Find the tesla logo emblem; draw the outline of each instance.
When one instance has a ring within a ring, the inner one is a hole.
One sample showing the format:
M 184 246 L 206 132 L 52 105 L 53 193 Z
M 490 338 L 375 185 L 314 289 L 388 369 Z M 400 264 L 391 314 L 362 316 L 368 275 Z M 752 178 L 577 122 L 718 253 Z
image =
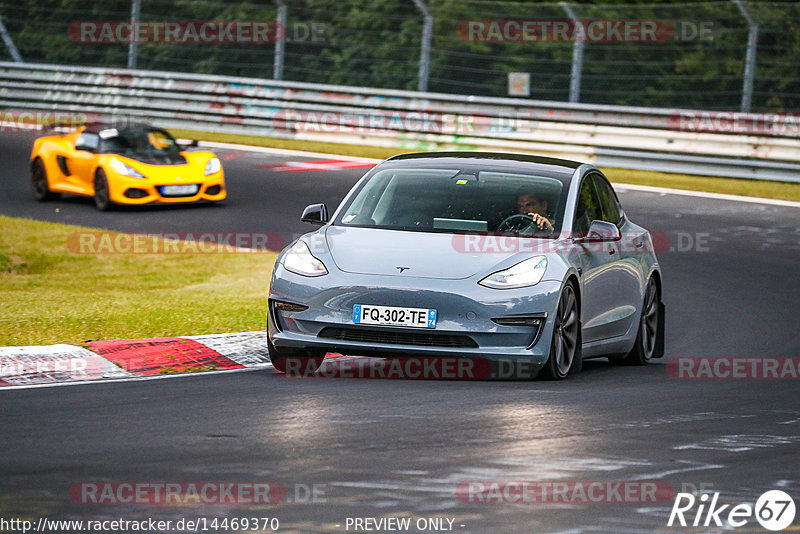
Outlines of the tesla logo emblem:
M 397 267 L 396 267 L 399 271 L 401 273 L 405 271 L 406 270 L 410 269 L 410 267 L 403 267 L 399 266 Z

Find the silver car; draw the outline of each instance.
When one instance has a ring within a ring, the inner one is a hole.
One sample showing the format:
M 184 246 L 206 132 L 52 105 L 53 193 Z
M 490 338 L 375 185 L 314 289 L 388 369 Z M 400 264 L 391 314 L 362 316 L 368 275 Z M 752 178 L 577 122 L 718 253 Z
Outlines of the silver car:
M 490 362 L 490 372 L 480 376 L 502 376 L 509 363 L 527 375 L 559 380 L 581 369 L 583 359 L 606 357 L 616 362 L 638 365 L 663 356 L 665 315 L 662 300 L 662 277 L 649 232 L 627 218 L 610 183 L 596 167 L 578 162 L 513 154 L 464 152 L 408 154 L 392 157 L 373 168 L 353 188 L 330 218 L 324 204 L 309 205 L 301 220 L 321 227 L 288 245 L 276 259 L 269 292 L 269 349 L 274 368 L 316 370 L 327 352 L 398 359 L 419 358 Z

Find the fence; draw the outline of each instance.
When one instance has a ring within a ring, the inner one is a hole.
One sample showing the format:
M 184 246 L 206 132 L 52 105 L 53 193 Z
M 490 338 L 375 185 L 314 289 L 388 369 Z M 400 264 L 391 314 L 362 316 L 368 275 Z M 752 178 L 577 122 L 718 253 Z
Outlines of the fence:
M 5 108 L 6 119 L 26 112 L 34 120 L 33 109 L 92 115 L 107 121 L 129 118 L 148 120 L 165 127 L 389 147 L 405 150 L 483 150 L 529 152 L 592 162 L 600 165 L 705 175 L 756 178 L 800 182 L 800 119 L 791 115 L 710 112 L 550 102 L 507 98 L 477 97 L 267 80 L 127 69 L 108 69 L 0 62 L 0 108 Z
M 0 0 L 0 31 L 7 46 L 0 46 L 0 59 L 50 63 L 281 79 L 291 81 L 499 97 L 508 96 L 509 73 L 519 73 L 529 80 L 518 88 L 528 97 L 540 100 L 655 107 L 792 112 L 800 102 L 800 3 L 728 0 L 697 3 L 607 4 L 517 2 L 484 0 L 302 0 L 244 3 L 221 0 L 108 0 L 86 4 L 60 0 L 17 2 Z M 283 32 L 254 40 L 249 32 L 216 39 L 192 38 L 191 21 L 269 22 Z M 145 30 L 133 43 L 121 24 L 132 21 Z M 169 22 L 180 30 L 170 38 L 157 31 Z

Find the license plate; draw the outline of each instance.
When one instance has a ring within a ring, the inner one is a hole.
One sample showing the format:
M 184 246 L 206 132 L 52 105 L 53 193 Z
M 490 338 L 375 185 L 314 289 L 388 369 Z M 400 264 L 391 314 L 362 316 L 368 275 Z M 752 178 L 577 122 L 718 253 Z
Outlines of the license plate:
M 432 329 L 436 327 L 437 315 L 437 310 L 430 309 L 384 306 L 362 305 L 356 304 L 353 308 L 353 322 L 356 324 L 365 324 L 422 328 L 428 328 Z
M 190 196 L 196 194 L 198 189 L 198 185 L 194 184 L 192 185 L 165 185 L 160 188 L 161 195 L 166 196 Z

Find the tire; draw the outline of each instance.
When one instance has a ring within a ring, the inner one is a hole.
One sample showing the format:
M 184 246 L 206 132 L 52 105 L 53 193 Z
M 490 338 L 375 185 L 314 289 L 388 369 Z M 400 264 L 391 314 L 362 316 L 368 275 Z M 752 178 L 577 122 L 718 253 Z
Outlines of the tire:
M 113 205 L 110 198 L 108 183 L 105 172 L 101 169 L 97 169 L 94 180 L 94 200 L 96 208 L 101 211 L 109 211 Z
M 663 354 L 663 308 L 657 284 L 654 279 L 650 278 L 646 287 L 642 310 L 635 342 L 631 351 L 618 362 L 627 365 L 645 365 L 653 358 L 660 358 Z
M 324 355 L 320 356 L 309 356 L 299 351 L 287 351 L 285 350 L 278 352 L 270 341 L 268 341 L 268 347 L 271 361 L 274 369 L 281 373 L 287 374 L 287 370 L 289 370 L 288 375 L 301 377 L 310 375 L 316 372 L 321 365 L 324 359 Z
M 31 167 L 31 183 L 34 197 L 38 201 L 42 202 L 59 198 L 61 194 L 51 192 L 49 188 L 46 169 L 41 159 L 37 158 L 34 161 Z
M 563 380 L 568 374 L 580 372 L 582 366 L 581 343 L 581 332 L 580 317 L 577 297 L 574 287 L 571 283 L 566 283 L 563 289 L 557 306 L 549 357 L 541 371 L 539 376 L 546 380 Z

